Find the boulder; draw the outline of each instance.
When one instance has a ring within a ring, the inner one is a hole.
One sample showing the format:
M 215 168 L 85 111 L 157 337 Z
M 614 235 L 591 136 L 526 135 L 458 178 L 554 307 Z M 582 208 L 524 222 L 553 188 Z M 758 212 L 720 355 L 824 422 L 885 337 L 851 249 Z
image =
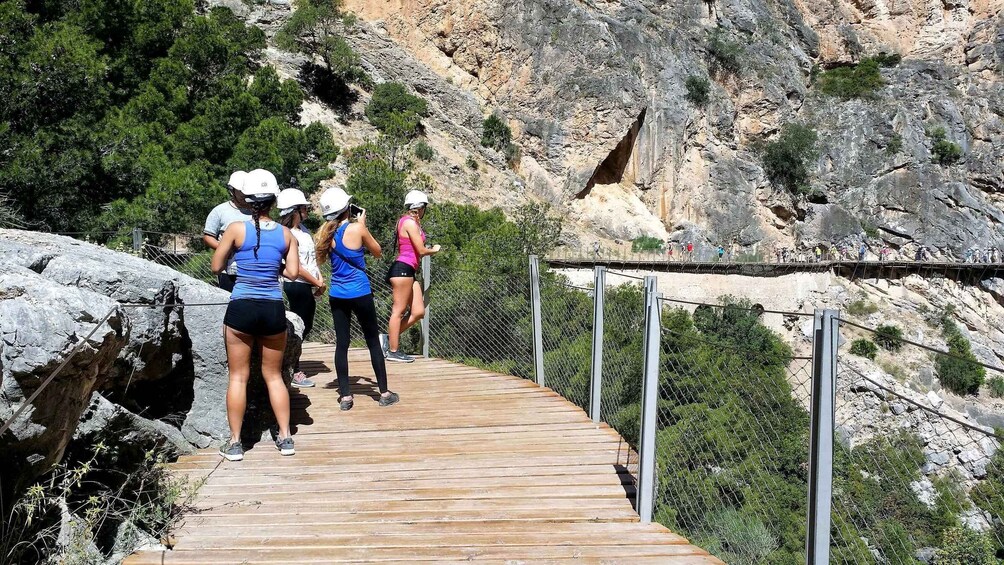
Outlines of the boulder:
M 0 448 L 14 455 L 16 466 L 2 471 L 28 480 L 61 458 L 69 442 L 87 443 L 112 437 L 137 449 L 157 446 L 174 455 L 218 441 L 229 433 L 225 410 L 225 397 L 229 378 L 222 334 L 222 320 L 230 294 L 163 265 L 98 246 L 51 234 L 0 229 L 0 366 L 3 378 L 0 415 L 5 421 L 79 343 L 74 357 L 0 441 Z M 247 429 L 261 428 L 272 416 L 262 387 L 249 387 L 249 403 L 264 409 L 248 413 Z M 299 355 L 303 323 L 290 313 L 284 375 L 289 382 L 294 355 Z M 253 373 L 251 383 L 262 381 Z M 94 336 L 83 340 L 97 326 Z

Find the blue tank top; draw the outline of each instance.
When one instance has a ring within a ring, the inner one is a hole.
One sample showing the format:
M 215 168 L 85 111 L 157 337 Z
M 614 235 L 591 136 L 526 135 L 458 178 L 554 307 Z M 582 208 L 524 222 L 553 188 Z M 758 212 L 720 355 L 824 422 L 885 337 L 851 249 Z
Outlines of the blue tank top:
M 282 300 L 282 289 L 280 285 L 279 276 L 282 269 L 282 261 L 288 249 L 282 226 L 277 224 L 271 229 L 261 229 L 260 244 L 256 258 L 254 252 L 256 241 L 256 231 L 253 221 L 244 221 L 245 233 L 244 242 L 234 255 L 237 265 L 237 280 L 231 295 L 231 300 L 246 299 Z
M 349 224 L 346 222 L 337 229 L 333 237 L 333 243 L 330 258 L 332 269 L 329 294 L 332 298 L 350 299 L 368 295 L 372 293 L 369 279 L 365 270 L 364 248 L 352 250 L 346 247 L 342 242 L 344 233 Z

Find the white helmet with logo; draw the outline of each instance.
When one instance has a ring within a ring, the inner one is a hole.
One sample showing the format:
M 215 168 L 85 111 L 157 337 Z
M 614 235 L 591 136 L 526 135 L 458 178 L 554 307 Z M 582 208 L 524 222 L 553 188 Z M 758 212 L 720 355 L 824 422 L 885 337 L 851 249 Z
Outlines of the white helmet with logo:
M 430 203 L 428 197 L 424 192 L 417 190 L 411 190 L 406 195 L 404 203 L 406 208 L 410 210 L 422 208 Z
M 347 194 L 341 187 L 333 187 L 326 190 L 319 199 L 322 216 L 327 220 L 333 220 L 348 208 L 352 196 Z
M 281 191 L 277 198 L 277 206 L 280 210 L 280 215 L 285 216 L 292 213 L 297 206 L 309 206 L 309 203 L 301 190 L 293 188 L 288 188 Z
M 274 175 L 269 171 L 262 169 L 256 169 L 248 173 L 240 190 L 246 201 L 258 203 L 277 198 L 279 193 L 278 184 Z

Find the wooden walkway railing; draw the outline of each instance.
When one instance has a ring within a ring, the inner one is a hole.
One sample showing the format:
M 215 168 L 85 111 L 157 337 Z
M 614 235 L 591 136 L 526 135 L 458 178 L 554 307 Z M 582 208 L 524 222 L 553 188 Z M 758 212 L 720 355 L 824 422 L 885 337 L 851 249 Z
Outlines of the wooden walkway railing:
M 339 412 L 329 345 L 306 344 L 302 365 L 319 386 L 292 393 L 296 456 L 282 458 L 270 443 L 264 442 L 247 451 L 244 462 L 224 462 L 214 449 L 181 458 L 172 468 L 177 473 L 204 480 L 191 511 L 173 534 L 173 550 L 137 552 L 125 564 L 215 563 L 460 562 L 532 563 L 719 564 L 719 560 L 659 524 L 641 524 L 632 507 L 634 455 L 614 429 L 591 422 L 583 411 L 548 389 L 525 380 L 439 360 L 418 360 L 412 365 L 388 364 L 391 388 L 401 395 L 401 404 L 384 408 L 378 406 L 376 388 L 365 350 L 349 354 L 357 403 L 350 412 Z

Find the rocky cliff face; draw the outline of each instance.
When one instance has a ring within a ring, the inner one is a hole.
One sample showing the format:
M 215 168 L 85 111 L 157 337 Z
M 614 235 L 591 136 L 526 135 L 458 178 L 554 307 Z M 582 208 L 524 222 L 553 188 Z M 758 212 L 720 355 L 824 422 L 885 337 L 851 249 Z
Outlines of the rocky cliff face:
M 431 101 L 430 135 L 450 159 L 476 153 L 493 167 L 487 182 L 475 188 L 486 203 L 506 203 L 530 194 L 567 208 L 579 231 L 624 240 L 640 235 L 689 237 L 710 244 L 734 239 L 752 251 L 772 242 L 812 244 L 871 233 L 900 248 L 923 243 L 960 256 L 967 246 L 1002 244 L 1000 194 L 1004 181 L 1000 138 L 1004 100 L 1000 74 L 1004 42 L 1000 1 L 777 1 L 756 0 L 673 3 L 639 0 L 618 3 L 563 0 L 415 0 L 404 2 L 347 1 L 345 6 L 363 19 L 345 33 L 378 80 L 401 80 Z M 781 125 L 796 120 L 818 128 L 821 152 L 813 167 L 813 203 L 772 187 L 750 143 L 775 136 Z M 882 52 L 901 54 L 905 62 L 882 73 L 887 84 L 871 99 L 844 101 L 818 94 L 809 86 L 813 64 L 826 68 Z M 477 148 L 481 116 L 497 110 L 506 116 L 524 153 L 515 179 L 492 151 Z M 705 38 L 713 29 L 741 45 L 740 71 L 732 76 L 710 71 Z M 964 151 L 961 163 L 945 167 L 931 163 L 931 142 L 924 130 L 942 125 Z M 690 76 L 712 77 L 710 103 L 701 109 L 686 101 L 685 80 Z M 442 176 L 447 194 L 466 180 Z M 887 151 L 895 135 L 903 143 L 900 151 Z
M 39 474 L 58 461 L 73 440 L 88 445 L 101 441 L 141 455 L 143 450 L 156 447 L 177 453 L 205 446 L 229 433 L 224 409 L 228 375 L 221 328 L 225 306 L 147 307 L 158 304 L 226 304 L 229 293 L 160 265 L 69 238 L 40 233 L 0 230 L 0 420 L 5 421 L 65 361 L 70 360 L 0 440 L 4 458 L 5 488 Z M 248 410 L 248 433 L 261 435 L 268 425 L 268 404 L 252 394 L 249 403 L 261 411 Z M 303 322 L 290 313 L 290 343 L 287 358 L 298 355 Z

